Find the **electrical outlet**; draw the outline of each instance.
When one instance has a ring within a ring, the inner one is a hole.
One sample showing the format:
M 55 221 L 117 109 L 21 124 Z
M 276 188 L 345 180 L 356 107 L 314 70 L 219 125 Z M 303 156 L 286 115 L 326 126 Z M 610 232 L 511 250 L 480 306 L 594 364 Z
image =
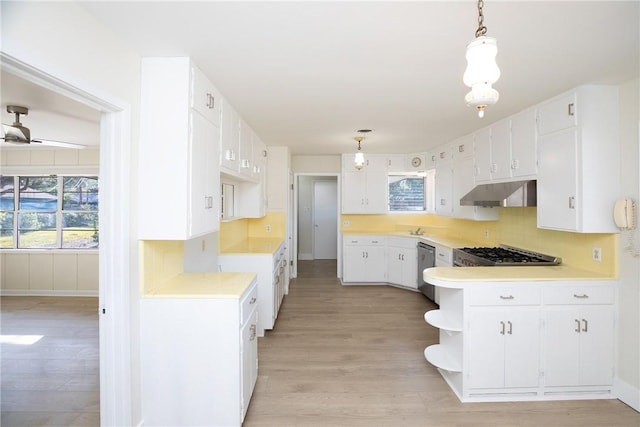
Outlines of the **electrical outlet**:
M 342 224 L 343 224 L 343 227 L 347 227 L 351 224 L 350 223 L 348 220 L 344 220 Z
M 487 239 L 488 239 L 490 234 L 488 229 L 485 229 L 484 232 L 484 238 Z
M 602 255 L 601 248 L 599 247 L 593 247 L 592 250 L 592 257 L 594 261 L 601 262 L 602 260 Z
M 267 224 L 265 228 L 266 228 L 266 232 L 271 232 L 271 225 Z

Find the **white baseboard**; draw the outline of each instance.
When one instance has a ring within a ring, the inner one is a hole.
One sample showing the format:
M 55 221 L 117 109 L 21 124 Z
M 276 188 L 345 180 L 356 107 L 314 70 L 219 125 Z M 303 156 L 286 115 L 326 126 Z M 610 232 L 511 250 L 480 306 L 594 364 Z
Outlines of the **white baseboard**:
M 307 253 L 299 253 L 298 256 L 298 260 L 313 260 L 313 254 Z
M 614 390 L 616 394 L 618 399 L 640 413 L 640 389 L 629 384 L 617 378 L 616 377 L 614 384 Z
M 79 297 L 98 297 L 99 295 L 98 290 L 10 290 L 4 289 L 0 291 L 0 296 L 56 296 Z

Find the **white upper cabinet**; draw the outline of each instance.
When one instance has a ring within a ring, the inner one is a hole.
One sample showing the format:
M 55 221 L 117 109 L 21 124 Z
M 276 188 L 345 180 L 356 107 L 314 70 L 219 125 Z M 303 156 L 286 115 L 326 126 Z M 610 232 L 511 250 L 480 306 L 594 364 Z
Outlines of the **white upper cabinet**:
M 240 122 L 238 114 L 231 104 L 226 99 L 222 99 L 222 106 L 221 133 L 221 146 L 220 161 L 221 171 L 226 173 L 235 174 L 239 173 L 240 155 Z
M 240 117 L 239 136 L 239 143 L 240 147 L 239 158 L 239 174 L 245 177 L 251 178 L 253 173 L 253 131 L 247 123 Z
M 561 95 L 538 107 L 538 181 L 537 185 L 538 205 L 538 227 L 586 233 L 613 233 L 618 232 L 613 220 L 612 209 L 620 194 L 618 108 L 618 88 L 607 86 L 583 86 L 567 94 Z
M 383 155 L 365 155 L 365 165 L 361 170 L 357 170 L 354 165 L 354 154 L 343 154 L 342 159 L 343 164 L 342 173 L 342 204 L 341 209 L 343 214 L 358 214 L 387 213 L 388 207 L 387 197 L 388 191 L 387 164 L 387 156 Z
M 388 173 L 404 173 L 408 171 L 407 164 L 408 164 L 407 159 L 407 155 L 399 154 L 401 155 L 391 155 L 387 156 L 388 168 Z
M 491 133 L 491 148 L 490 152 L 491 162 L 490 171 L 492 180 L 497 180 L 504 181 L 511 178 L 511 124 L 509 119 L 495 123 L 490 127 Z
M 490 181 L 491 177 L 491 135 L 490 128 L 486 127 L 474 133 L 475 140 L 474 145 L 475 171 L 475 183 L 482 183 Z
M 536 112 L 535 108 L 531 108 L 511 117 L 511 177 L 515 179 L 535 179 L 537 176 L 537 148 L 536 125 Z
M 210 83 L 200 81 L 205 78 L 189 58 L 143 58 L 141 70 L 141 122 L 139 152 L 139 239 L 185 240 L 216 231 L 219 225 L 220 200 L 219 196 L 220 180 L 218 155 L 220 130 L 212 116 L 201 114 L 202 105 L 196 110 L 194 98 L 207 99 L 206 93 L 215 93 Z
M 192 91 L 190 101 L 190 106 L 201 114 L 209 121 L 219 127 L 221 122 L 222 98 L 218 91 L 202 72 L 196 67 L 192 67 Z

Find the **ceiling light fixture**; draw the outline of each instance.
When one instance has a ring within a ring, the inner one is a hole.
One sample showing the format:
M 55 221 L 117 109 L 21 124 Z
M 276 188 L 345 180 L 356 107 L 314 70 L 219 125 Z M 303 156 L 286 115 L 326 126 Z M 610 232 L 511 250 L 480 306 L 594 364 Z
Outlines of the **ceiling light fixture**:
M 487 106 L 495 104 L 499 98 L 499 93 L 491 86 L 500 78 L 500 71 L 496 63 L 495 58 L 497 54 L 497 43 L 495 38 L 485 36 L 487 29 L 484 25 L 483 4 L 483 0 L 478 0 L 478 27 L 475 33 L 476 39 L 470 42 L 467 46 L 466 53 L 467 67 L 464 73 L 463 80 L 466 85 L 471 88 L 465 97 L 466 106 L 475 106 L 481 119 L 484 115 L 484 111 Z
M 354 139 L 358 144 L 358 151 L 355 155 L 354 162 L 357 170 L 361 170 L 364 166 L 364 155 L 361 151 L 361 143 L 365 138 L 361 136 L 357 136 L 359 137 L 354 137 Z

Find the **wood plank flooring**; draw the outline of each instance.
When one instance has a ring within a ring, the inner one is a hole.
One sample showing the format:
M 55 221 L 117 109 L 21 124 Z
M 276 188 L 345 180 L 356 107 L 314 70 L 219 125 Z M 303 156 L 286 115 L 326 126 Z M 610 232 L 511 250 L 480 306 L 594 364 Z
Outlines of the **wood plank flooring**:
M 291 282 L 289 295 L 285 299 L 274 330 L 259 339 L 259 376 L 244 426 L 276 426 L 280 427 L 347 426 L 537 427 L 541 426 L 640 427 L 640 414 L 617 400 L 468 404 L 460 404 L 436 370 L 423 359 L 424 347 L 438 340 L 437 330 L 424 323 L 423 313 L 434 306 L 420 294 L 385 286 L 359 286 L 343 287 L 335 277 L 335 261 L 300 261 L 297 279 Z M 97 298 L 41 297 L 1 297 L 1 335 L 44 335 L 37 343 L 31 345 L 1 344 L 1 426 L 99 426 L 99 381 Z
M 292 281 L 274 329 L 259 340 L 259 376 L 244 426 L 414 426 L 471 427 L 598 426 L 640 426 L 640 414 L 617 400 L 566 401 L 509 403 L 460 403 L 433 366 L 424 360 L 423 349 L 438 340 L 438 331 L 423 321 L 423 313 L 435 306 L 420 294 L 385 286 L 357 286 L 343 287 L 335 277 L 335 263 L 328 261 L 299 261 L 298 278 Z
M 1 370 L 0 404 L 1 414 L 0 424 L 4 427 L 53 426 L 99 426 L 99 369 L 98 298 L 54 297 L 10 297 L 0 298 L 0 330 L 4 342 L 0 344 Z M 9 336 L 42 338 L 31 344 L 19 344 L 5 343 Z

